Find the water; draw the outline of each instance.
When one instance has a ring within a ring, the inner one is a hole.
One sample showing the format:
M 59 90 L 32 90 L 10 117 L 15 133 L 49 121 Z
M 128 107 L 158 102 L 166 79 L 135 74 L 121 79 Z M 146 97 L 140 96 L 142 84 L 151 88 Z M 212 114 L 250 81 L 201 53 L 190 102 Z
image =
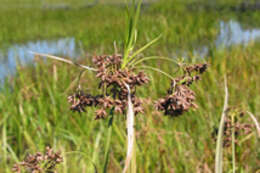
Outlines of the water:
M 32 51 L 40 53 L 44 53 L 69 57 L 77 58 L 82 54 L 76 41 L 74 38 L 63 38 L 59 39 L 50 41 L 46 40 L 41 40 L 33 42 L 28 42 L 24 44 L 15 44 L 11 46 L 6 49 L 0 50 L 0 82 L 7 76 L 15 73 L 17 64 L 17 60 L 23 65 L 25 65 L 33 62 L 34 56 L 28 52 Z M 246 46 L 251 42 L 260 40 L 260 29 L 256 28 L 250 29 L 244 29 L 239 22 L 232 20 L 227 22 L 221 21 L 219 25 L 220 25 L 220 30 L 219 34 L 216 39 L 213 43 L 217 49 L 222 49 L 234 45 L 242 45 Z M 205 45 L 197 48 L 193 50 L 193 56 L 200 57 L 207 57 L 209 50 L 209 45 Z M 182 52 L 180 56 L 187 57 L 187 52 Z
M 228 46 L 241 44 L 246 46 L 247 45 L 252 41 L 255 41 L 259 39 L 260 37 L 260 29 L 255 28 L 251 29 L 243 29 L 240 23 L 236 22 L 237 21 L 230 20 L 230 21 L 226 23 L 222 21 L 220 23 L 220 32 L 215 42 L 217 48 L 224 47 Z
M 229 20 L 228 22 L 221 21 L 219 25 L 220 25 L 220 31 L 217 37 L 213 43 L 214 47 L 217 49 L 223 49 L 232 46 L 236 45 L 240 45 L 247 46 L 249 43 L 254 42 L 260 41 L 260 29 L 256 28 L 248 29 L 243 29 L 243 28 L 239 22 L 233 20 Z M 198 57 L 204 58 L 208 56 L 209 50 L 209 45 L 204 45 L 196 48 L 192 50 L 193 56 Z M 188 51 L 183 51 L 178 55 L 184 57 L 188 57 L 187 52 Z
M 58 55 L 63 56 L 75 57 L 76 58 L 80 56 L 81 52 L 74 38 L 61 38 L 63 39 L 51 40 L 41 40 L 32 42 L 28 42 L 24 44 L 15 44 L 1 51 L 0 52 L 0 81 L 4 81 L 3 80 L 7 75 L 11 75 L 15 73 L 17 65 L 17 61 L 18 62 L 22 65 L 24 65 L 29 64 L 33 62 L 34 56 L 33 54 L 29 53 L 29 51 L 32 51 L 40 53 L 45 53 Z

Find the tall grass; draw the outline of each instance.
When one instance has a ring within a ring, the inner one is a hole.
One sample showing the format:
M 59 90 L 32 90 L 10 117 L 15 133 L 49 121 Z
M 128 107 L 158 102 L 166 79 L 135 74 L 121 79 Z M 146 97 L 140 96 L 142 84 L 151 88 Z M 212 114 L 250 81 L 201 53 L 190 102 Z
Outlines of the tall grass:
M 53 39 L 63 37 L 74 37 L 82 42 L 83 45 L 89 53 L 93 53 L 102 49 L 107 52 L 113 52 L 112 47 L 114 40 L 118 41 L 118 45 L 122 47 L 122 38 L 124 38 L 124 25 L 125 21 L 124 12 L 124 8 L 120 8 L 116 6 L 97 5 L 97 6 L 87 9 L 55 10 L 47 10 L 36 9 L 18 9 L 0 10 L 0 25 L 2 26 L 0 29 L 0 41 L 5 44 L 18 43 L 22 43 L 25 41 L 29 41 L 41 39 Z M 205 42 L 208 40 L 212 40 L 217 33 L 218 21 L 219 14 L 213 11 L 209 12 L 205 11 L 196 11 L 188 13 L 178 10 L 174 3 L 169 3 L 168 6 L 163 5 L 159 2 L 154 4 L 149 8 L 144 9 L 138 25 L 139 31 L 138 37 L 139 36 L 137 48 L 141 45 L 145 44 L 163 32 L 167 33 L 161 41 L 165 42 L 172 46 L 179 47 L 182 45 L 189 47 L 196 41 Z M 16 29 L 18 28 L 24 31 L 22 33 Z M 146 33 L 147 30 L 153 30 L 153 32 Z M 104 16 L 108 16 L 105 21 Z M 207 18 L 205 21 L 202 17 Z M 172 7 L 169 9 L 165 7 Z M 181 18 L 184 20 L 179 20 Z M 195 32 L 198 34 L 193 34 Z
M 165 93 L 168 78 L 151 70 L 151 85 L 139 90 L 138 94 L 146 99 L 145 116 L 136 116 L 136 163 L 138 172 L 206 172 L 213 171 L 215 166 L 215 142 L 211 136 L 215 126 L 219 123 L 219 116 L 223 109 L 223 76 L 227 74 L 229 89 L 229 105 L 240 105 L 253 113 L 258 120 L 260 119 L 260 98 L 259 94 L 260 88 L 259 74 L 260 70 L 260 44 L 251 44 L 247 48 L 238 46 L 223 50 L 210 49 L 210 56 L 206 59 L 210 64 L 209 72 L 205 74 L 204 79 L 192 88 L 197 92 L 197 102 L 200 108 L 196 111 L 191 111 L 180 117 L 173 119 L 164 117 L 153 108 L 150 98 L 157 98 Z M 60 62 L 45 62 L 36 59 L 37 64 L 26 67 L 19 67 L 16 75 L 8 79 L 1 89 L 0 96 L 0 143 L 1 147 L 0 154 L 0 172 L 9 172 L 13 163 L 24 158 L 26 154 L 44 149 L 47 144 L 66 153 L 74 152 L 82 154 L 65 154 L 65 159 L 58 172 L 90 172 L 95 170 L 93 163 L 98 171 L 102 173 L 105 161 L 106 145 L 107 123 L 101 123 L 93 120 L 94 110 L 90 109 L 86 114 L 71 113 L 65 97 L 78 85 L 70 81 L 77 81 L 81 70 Z M 84 42 L 85 47 L 88 52 L 95 52 L 99 54 L 112 52 L 112 40 L 119 40 L 123 37 L 122 17 L 116 16 L 122 10 L 111 7 L 97 7 L 89 11 L 81 10 L 77 13 L 73 11 L 66 11 L 50 12 L 44 15 L 42 11 L 34 11 L 26 10 L 22 12 L 15 11 L 1 12 L 1 42 L 21 41 L 28 39 L 48 38 L 73 35 Z M 172 55 L 174 46 L 179 47 L 190 47 L 194 40 L 199 41 L 212 40 L 217 33 L 216 27 L 220 16 L 214 12 L 200 11 L 194 12 L 190 11 L 173 10 L 163 4 L 156 4 L 165 8 L 152 8 L 142 12 L 143 16 L 140 22 L 140 41 L 136 47 L 140 47 L 154 38 L 163 30 L 165 34 L 160 41 L 145 53 L 149 54 Z M 115 115 L 112 129 L 111 147 L 107 166 L 109 172 L 121 172 L 123 168 L 126 142 L 125 124 L 121 123 L 124 118 Z M 259 141 L 254 136 L 236 148 L 236 172 L 254 172 L 258 169 Z M 96 87 L 96 79 L 91 72 L 86 71 L 81 78 L 80 84 L 87 90 Z M 159 66 L 167 73 L 172 73 L 176 67 L 171 63 L 164 63 L 160 60 L 146 62 L 147 66 Z M 232 161 L 223 155 L 223 173 L 232 170 Z M 9 24 L 3 15 L 11 16 L 12 12 L 17 15 L 11 19 Z M 192 51 L 186 61 L 193 62 L 198 60 L 193 58 Z M 83 57 L 80 64 L 89 64 L 89 58 Z M 39 35 L 40 22 L 44 32 Z M 27 18 L 25 23 L 17 23 L 23 18 Z M 23 35 L 18 32 L 17 28 L 24 31 Z M 165 26 L 161 23 L 162 19 L 166 20 Z M 104 21 L 103 15 L 110 16 Z M 65 20 L 58 21 L 59 17 Z
M 223 92 L 222 78 L 218 74 L 228 73 L 230 104 L 234 105 L 238 104 L 248 106 L 259 120 L 259 112 L 257 108 L 260 104 L 257 92 L 259 88 L 258 73 L 259 69 L 258 45 L 243 50 L 235 48 L 231 51 L 215 52 L 210 60 L 211 66 L 209 71 L 199 85 L 194 88 L 198 97 L 197 101 L 201 109 L 189 112 L 182 117 L 171 119 L 159 116 L 152 106 L 145 107 L 145 116 L 137 116 L 135 126 L 137 134 L 136 138 L 137 146 L 137 170 L 142 172 L 159 171 L 169 172 L 171 170 L 178 172 L 195 172 L 199 170 L 214 169 L 214 160 L 215 142 L 210 136 L 219 119 L 216 115 L 220 114 L 222 110 L 222 97 L 218 94 Z M 70 113 L 65 99 L 70 92 L 64 93 L 71 86 L 71 81 L 78 77 L 80 70 L 59 62 L 55 63 L 57 76 L 57 80 L 55 79 L 53 62 L 46 64 L 40 61 L 35 68 L 19 69 L 17 76 L 11 82 L 11 87 L 5 86 L 0 94 L 1 124 L 1 140 L 1 145 L 6 147 L 1 150 L 1 155 L 8 157 L 6 162 L 1 162 L 1 169 L 6 173 L 17 159 L 23 159 L 26 153 L 42 149 L 48 144 L 67 152 L 74 151 L 79 151 L 89 156 L 96 155 L 95 164 L 100 173 L 105 159 L 102 154 L 105 150 L 106 138 L 103 134 L 98 148 L 94 147 L 99 132 L 106 125 L 92 119 L 94 113 L 91 109 L 85 114 Z M 114 134 L 111 141 L 111 147 L 108 165 L 109 172 L 122 172 L 121 164 L 125 157 L 125 134 L 123 130 L 126 125 L 121 123 L 123 117 L 115 117 L 112 130 Z M 253 172 L 256 168 L 258 150 L 257 147 L 259 142 L 254 137 L 237 147 L 237 171 Z M 75 154 L 66 156 L 65 166 L 60 167 L 60 172 L 80 172 L 93 163 L 80 155 Z M 167 86 L 161 84 L 168 78 L 151 71 L 154 77 L 152 85 L 138 92 L 145 97 L 156 98 L 163 93 Z M 94 87 L 95 79 L 90 71 L 86 73 L 81 82 L 82 86 Z M 163 63 L 163 68 L 167 71 L 172 71 L 172 65 Z M 231 168 L 228 163 L 224 161 L 224 170 Z M 248 90 L 249 85 L 254 86 L 255 90 Z M 149 99 L 145 102 L 149 104 Z M 150 151 L 152 146 L 154 150 Z

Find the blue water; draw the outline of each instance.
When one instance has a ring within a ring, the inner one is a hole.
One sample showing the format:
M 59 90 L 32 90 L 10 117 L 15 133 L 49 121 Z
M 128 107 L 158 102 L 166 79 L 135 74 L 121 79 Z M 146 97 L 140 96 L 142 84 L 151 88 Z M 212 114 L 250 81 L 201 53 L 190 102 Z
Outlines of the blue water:
M 229 20 L 231 21 L 224 23 L 226 22 L 221 21 L 220 24 L 220 32 L 215 42 L 217 48 L 224 47 L 228 46 L 241 44 L 243 45 L 247 45 L 251 42 L 252 42 L 256 41 L 260 39 L 260 29 L 252 28 L 254 29 L 244 29 L 242 28 L 240 23 L 236 22 L 237 21 Z
M 43 40 L 28 42 L 24 44 L 15 44 L 1 51 L 0 52 L 0 80 L 3 80 L 7 75 L 11 75 L 15 73 L 17 65 L 17 63 L 24 65 L 31 63 L 33 63 L 34 55 L 28 52 L 32 51 L 40 53 L 45 53 L 58 55 L 62 56 L 78 58 L 81 54 L 81 52 L 74 38 L 61 38 L 63 39 L 51 40 Z
M 14 44 L 7 48 L 0 50 L 0 82 L 7 76 L 11 75 L 15 73 L 18 61 L 23 65 L 33 63 L 34 56 L 28 52 L 32 51 L 40 53 L 44 53 L 74 58 L 78 58 L 82 55 L 82 51 L 74 38 L 62 38 L 55 40 L 42 40 L 29 42 L 22 44 Z M 227 22 L 221 21 L 219 25 L 220 25 L 220 31 L 216 39 L 212 44 L 218 49 L 222 49 L 234 45 L 243 45 L 245 46 L 252 42 L 259 41 L 260 39 L 260 29 L 256 28 L 250 29 L 244 29 L 239 22 L 232 20 Z M 196 47 L 192 52 L 192 56 L 205 58 L 208 54 L 209 50 L 209 46 L 207 45 Z M 188 52 L 183 51 L 180 56 L 187 57 Z
M 214 42 L 210 44 L 217 49 L 222 49 L 227 48 L 231 46 L 240 45 L 247 46 L 248 44 L 260 41 L 260 29 L 256 28 L 248 29 L 244 29 L 239 22 L 233 20 L 229 20 L 228 22 L 221 21 L 219 25 L 220 25 L 220 30 L 218 35 Z M 192 56 L 195 57 L 205 58 L 208 56 L 209 50 L 209 45 L 201 45 L 192 50 Z M 177 54 L 180 56 L 184 57 L 184 58 L 189 56 L 186 50 Z

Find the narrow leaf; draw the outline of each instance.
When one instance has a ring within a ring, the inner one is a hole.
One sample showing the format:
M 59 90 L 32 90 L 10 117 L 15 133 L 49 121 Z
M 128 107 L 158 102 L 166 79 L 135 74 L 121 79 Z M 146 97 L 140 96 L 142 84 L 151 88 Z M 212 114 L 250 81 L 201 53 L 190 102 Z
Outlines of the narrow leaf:
M 215 173 L 222 173 L 223 169 L 223 165 L 222 161 L 223 157 L 223 140 L 224 126 L 225 118 L 227 114 L 228 102 L 228 94 L 227 81 L 225 76 L 225 97 L 223 109 L 221 119 L 219 126 L 218 132 L 217 143 L 216 149 L 215 164 Z
M 47 54 L 32 52 L 34 51 L 28 51 L 31 53 L 35 55 L 42 56 L 40 57 L 45 57 L 55 60 L 64 62 L 70 64 L 75 65 L 88 70 L 93 71 L 97 71 L 97 69 L 87 66 L 83 65 L 77 63 L 64 58 L 59 57 Z
M 156 59 L 154 60 L 164 60 L 172 62 L 177 65 L 179 65 L 179 63 L 173 59 L 171 58 L 156 56 L 151 56 L 149 57 L 143 57 L 143 58 L 132 61 L 129 65 L 130 67 L 131 65 L 135 66 L 140 63 L 144 61 Z
M 143 65 L 136 68 L 140 68 L 149 69 L 160 73 L 173 80 L 174 78 L 169 74 L 163 71 L 158 68 L 156 68 L 149 66 L 148 66 Z
M 128 103 L 127 120 L 127 148 L 127 156 L 125 162 L 125 166 L 123 170 L 123 173 L 126 173 L 129 167 L 130 163 L 132 159 L 134 147 L 135 134 L 134 127 L 134 114 L 133 105 L 131 99 L 131 93 L 130 88 L 126 83 L 125 85 L 128 90 Z
M 254 123 L 255 124 L 258 135 L 259 138 L 260 136 L 260 126 L 257 120 L 253 114 L 251 112 L 247 111 L 247 112 L 250 116 Z
M 162 35 L 159 35 L 159 36 L 155 38 L 155 39 L 151 41 L 141 48 L 135 52 L 133 54 L 128 60 L 127 63 L 131 61 L 135 58 L 135 56 L 139 54 L 149 47 L 160 39 Z

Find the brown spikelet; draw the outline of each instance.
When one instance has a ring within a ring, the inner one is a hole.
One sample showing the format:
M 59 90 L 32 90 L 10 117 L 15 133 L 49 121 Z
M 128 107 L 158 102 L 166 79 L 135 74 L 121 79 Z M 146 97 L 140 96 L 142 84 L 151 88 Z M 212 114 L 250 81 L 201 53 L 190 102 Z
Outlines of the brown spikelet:
M 74 111 L 82 112 L 86 112 L 86 107 L 91 106 L 96 106 L 100 108 L 96 112 L 96 119 L 102 119 L 106 117 L 109 110 L 113 110 L 117 113 L 122 114 L 126 112 L 128 91 L 126 85 L 130 87 L 132 93 L 131 94 L 135 114 L 143 113 L 142 105 L 139 99 L 135 95 L 136 88 L 143 85 L 148 83 L 149 80 L 145 73 L 141 71 L 136 74 L 133 68 L 121 69 L 122 55 L 110 55 L 112 56 L 104 55 L 100 56 L 93 56 L 93 63 L 97 66 L 96 76 L 99 80 L 99 87 L 104 91 L 102 95 L 98 97 L 87 94 L 82 91 L 78 91 L 74 94 L 68 97 L 68 101 L 71 105 L 70 109 Z
M 63 160 L 63 159 L 59 152 L 54 152 L 50 147 L 46 147 L 46 149 L 45 153 L 41 154 L 43 153 L 38 152 L 35 154 L 29 154 L 21 163 L 17 163 L 13 166 L 12 171 L 18 173 L 20 173 L 23 169 L 33 173 L 44 173 L 42 172 L 51 173 L 55 173 L 56 166 L 62 162 Z
M 195 103 L 195 99 L 196 97 L 194 91 L 192 91 L 189 87 L 190 85 L 199 80 L 200 80 L 201 76 L 200 76 L 207 68 L 207 64 L 196 64 L 194 65 L 185 67 L 184 70 L 186 72 L 183 76 L 179 77 L 176 78 L 171 81 L 171 86 L 168 90 L 168 94 L 163 98 L 160 98 L 155 104 L 156 109 L 164 112 L 165 115 L 176 116 L 178 116 L 189 110 L 191 108 L 197 108 L 197 106 Z M 192 76 L 192 72 L 197 72 L 197 74 L 193 75 Z

